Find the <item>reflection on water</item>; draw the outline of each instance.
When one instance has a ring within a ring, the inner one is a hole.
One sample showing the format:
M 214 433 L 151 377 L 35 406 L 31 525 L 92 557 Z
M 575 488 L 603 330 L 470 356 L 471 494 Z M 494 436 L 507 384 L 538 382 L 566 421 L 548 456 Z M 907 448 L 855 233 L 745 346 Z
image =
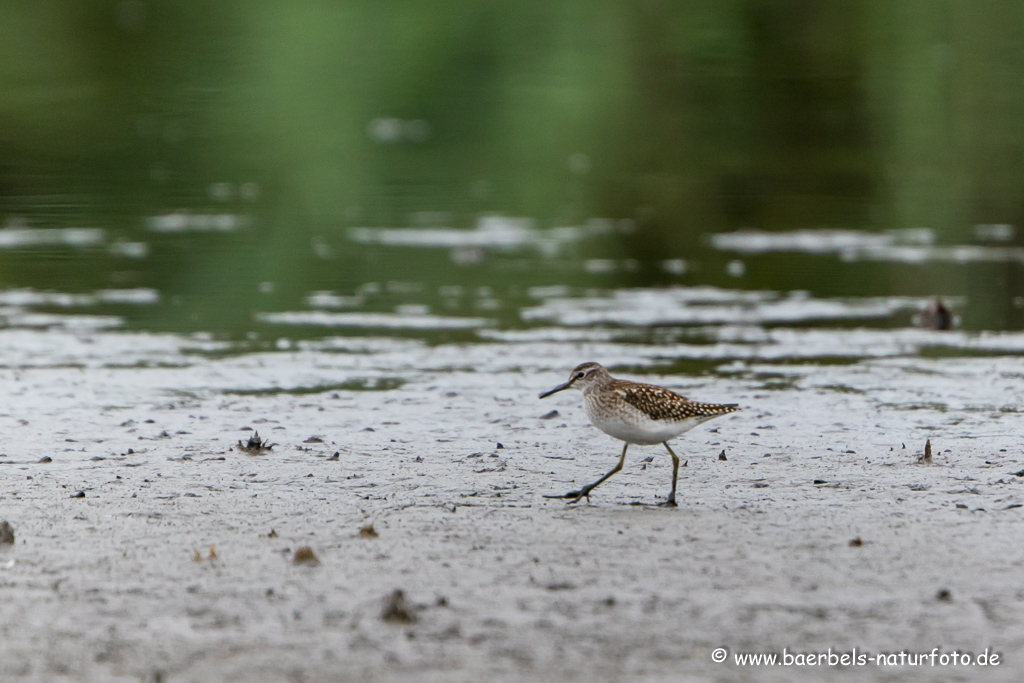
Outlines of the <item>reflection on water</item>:
M 1018 351 L 1009 338 L 980 332 L 1024 330 L 1024 164 L 1024 46 L 1009 27 L 1019 24 L 1019 6 L 1007 0 L 962 9 L 955 20 L 967 30 L 947 33 L 951 9 L 938 5 L 915 14 L 880 3 L 779 3 L 528 3 L 514 6 L 468 5 L 460 13 L 436 3 L 326 7 L 316 3 L 152 3 L 136 0 L 109 5 L 0 7 L 0 45 L 15 46 L 0 71 L 0 326 L 208 333 L 239 350 L 292 348 L 294 342 L 372 335 L 442 341 L 519 343 L 611 341 L 657 345 L 679 358 L 811 357 L 916 354 L 938 347 L 973 353 Z M 943 336 L 911 329 L 915 315 L 939 295 L 952 306 L 963 331 Z
M 889 261 L 912 264 L 988 262 L 1011 262 L 1024 264 L 1024 247 L 975 245 L 936 246 L 933 231 L 924 228 L 878 233 L 847 230 L 807 230 L 771 233 L 756 231 L 744 231 L 716 234 L 711 237 L 711 244 L 723 251 L 733 251 L 745 254 L 762 254 L 774 252 L 821 254 L 835 254 L 847 262 L 860 260 Z M 1003 242 L 1013 239 L 1012 226 L 975 226 L 975 233 L 984 239 Z

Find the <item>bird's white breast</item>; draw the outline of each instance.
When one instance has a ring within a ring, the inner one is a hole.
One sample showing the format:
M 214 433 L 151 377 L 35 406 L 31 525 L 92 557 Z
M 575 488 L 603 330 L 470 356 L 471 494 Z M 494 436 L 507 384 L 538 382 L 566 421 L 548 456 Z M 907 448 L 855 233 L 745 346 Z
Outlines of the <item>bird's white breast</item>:
M 662 420 L 654 420 L 641 411 L 621 401 L 611 405 L 604 404 L 590 395 L 585 395 L 584 406 L 589 418 L 597 428 L 615 438 L 637 445 L 651 445 L 663 443 L 689 430 L 713 416 L 697 416 L 676 421 Z

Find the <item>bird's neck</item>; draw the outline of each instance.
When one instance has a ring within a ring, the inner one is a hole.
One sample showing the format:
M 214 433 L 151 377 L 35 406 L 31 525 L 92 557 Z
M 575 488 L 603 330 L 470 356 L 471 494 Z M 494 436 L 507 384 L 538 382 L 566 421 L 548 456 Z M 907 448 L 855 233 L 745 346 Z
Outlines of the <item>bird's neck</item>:
M 598 391 L 608 386 L 608 385 L 615 380 L 607 373 L 603 373 L 592 380 L 583 390 L 584 395 L 587 395 L 595 391 Z

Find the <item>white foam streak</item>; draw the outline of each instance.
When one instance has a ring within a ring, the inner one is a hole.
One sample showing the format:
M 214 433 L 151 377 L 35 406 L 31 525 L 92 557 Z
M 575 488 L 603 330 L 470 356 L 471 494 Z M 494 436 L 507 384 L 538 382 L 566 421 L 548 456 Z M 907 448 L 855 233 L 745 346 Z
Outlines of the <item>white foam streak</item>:
M 782 298 L 771 292 L 742 292 L 703 287 L 698 288 L 642 289 L 618 290 L 606 297 L 552 298 L 537 306 L 523 309 L 520 316 L 526 321 L 542 321 L 571 326 L 602 324 L 617 324 L 630 326 L 736 324 L 752 325 L 790 323 L 818 320 L 885 318 L 898 312 L 919 310 L 925 303 L 922 299 L 903 297 L 887 297 L 852 299 L 814 299 L 799 295 Z
M 403 329 L 471 329 L 491 325 L 492 321 L 482 318 L 466 318 L 416 314 L 362 313 L 331 313 L 320 311 L 297 311 L 291 312 L 257 313 L 255 319 L 263 323 L 286 325 L 306 325 L 332 327 L 353 327 Z
M 775 252 L 803 253 L 820 255 L 835 254 L 845 261 L 875 261 L 917 264 L 932 262 L 957 263 L 1024 262 L 1024 248 L 1011 246 L 956 245 L 936 246 L 933 232 L 927 227 L 874 233 L 854 230 L 803 230 L 784 232 L 769 232 L 749 230 L 715 234 L 710 239 L 712 245 L 719 250 L 751 255 Z
M 16 248 L 38 246 L 52 246 L 61 245 L 79 248 L 95 246 L 103 243 L 105 239 L 105 230 L 94 228 L 72 228 L 50 229 L 18 228 L 5 228 L 0 230 L 0 248 Z

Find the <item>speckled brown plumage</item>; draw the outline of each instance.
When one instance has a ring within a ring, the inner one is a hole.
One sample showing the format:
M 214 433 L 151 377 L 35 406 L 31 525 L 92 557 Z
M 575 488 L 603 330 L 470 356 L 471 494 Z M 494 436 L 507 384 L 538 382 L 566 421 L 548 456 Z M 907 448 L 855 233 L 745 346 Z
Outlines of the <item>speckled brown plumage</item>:
M 646 445 L 662 444 L 671 455 L 673 463 L 672 488 L 666 500 L 658 505 L 675 506 L 680 460 L 667 442 L 709 419 L 739 411 L 737 404 L 709 404 L 692 401 L 672 391 L 659 386 L 615 379 L 598 363 L 589 362 L 578 365 L 571 373 L 568 381 L 540 394 L 540 399 L 571 388 L 582 391 L 584 407 L 593 424 L 603 432 L 624 442 L 622 453 L 616 466 L 597 481 L 562 495 L 544 495 L 548 498 L 563 498 L 572 503 L 589 496 L 591 491 L 623 468 L 629 444 Z
M 613 380 L 604 390 L 613 391 L 628 403 L 654 420 L 666 420 L 677 421 L 697 417 L 712 417 L 738 411 L 737 404 L 706 404 L 692 401 L 672 391 L 659 386 L 622 380 Z

